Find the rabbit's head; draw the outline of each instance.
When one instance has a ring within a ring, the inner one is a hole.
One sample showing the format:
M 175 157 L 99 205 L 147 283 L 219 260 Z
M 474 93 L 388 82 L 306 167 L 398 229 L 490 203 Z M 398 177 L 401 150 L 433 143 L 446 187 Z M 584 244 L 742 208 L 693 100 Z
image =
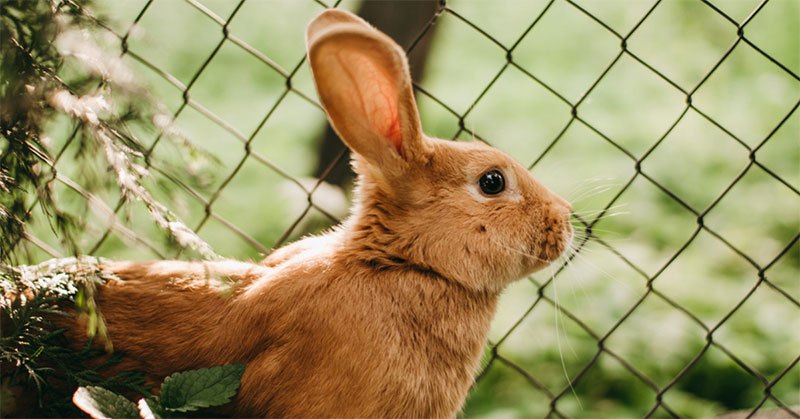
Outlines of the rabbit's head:
M 328 10 L 311 22 L 306 33 L 309 60 L 321 102 L 335 130 L 354 153 L 354 167 L 359 175 L 357 199 L 353 214 L 345 229 L 358 257 L 375 267 L 388 269 L 405 267 L 432 273 L 476 291 L 498 291 L 510 282 L 547 265 L 564 251 L 572 238 L 569 204 L 536 181 L 526 169 L 504 153 L 480 142 L 453 142 L 427 137 L 422 131 L 404 51 L 387 36 L 352 14 L 338 10 Z

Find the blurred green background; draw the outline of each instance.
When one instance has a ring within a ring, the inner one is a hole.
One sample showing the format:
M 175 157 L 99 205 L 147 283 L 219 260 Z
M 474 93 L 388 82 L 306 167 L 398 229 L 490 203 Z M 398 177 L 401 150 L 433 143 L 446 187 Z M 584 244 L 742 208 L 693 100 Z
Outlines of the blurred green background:
M 654 416 L 706 416 L 758 406 L 764 396 L 765 383 L 780 378 L 770 391 L 786 405 L 800 405 L 800 244 L 800 118 L 796 109 L 800 95 L 800 3 L 794 0 L 670 0 L 657 3 L 643 0 L 529 1 L 451 0 L 437 21 L 427 71 L 418 84 L 430 95 L 418 94 L 424 129 L 431 135 L 469 141 L 474 134 L 512 155 L 552 189 L 573 201 L 576 210 L 591 222 L 611 202 L 610 212 L 592 230 L 603 242 L 592 239 L 542 293 L 545 298 L 536 303 L 539 289 L 559 267 L 515 283 L 504 293 L 490 337 L 485 370 L 465 406 L 464 417 L 542 417 L 550 412 L 552 395 L 558 395 L 557 414 L 578 417 L 633 417 L 645 415 L 656 403 L 657 390 L 670 386 Z M 318 144 L 326 123 L 322 111 L 296 92 L 317 100 L 306 64 L 290 80 L 295 91 L 287 92 L 286 77 L 228 39 L 214 16 L 226 21 L 239 2 L 226 0 L 106 0 L 93 8 L 120 36 L 129 33 L 124 60 L 172 115 L 183 107 L 184 94 L 176 85 L 191 85 L 188 104 L 175 119 L 180 132 L 219 161 L 188 155 L 169 141 L 158 141 L 151 160 L 194 175 L 191 195 L 154 170 L 150 190 L 224 257 L 257 259 L 274 246 L 306 211 L 308 180 L 316 168 Z M 305 0 L 247 0 L 228 23 L 229 33 L 289 73 L 302 61 L 304 25 L 324 7 Z M 81 235 L 81 247 L 102 257 L 139 260 L 177 253 L 138 206 L 118 212 L 118 226 L 101 242 L 112 218 L 94 205 L 85 214 L 90 221 Z M 338 218 L 346 216 L 347 200 L 337 189 L 324 187 L 311 194 L 314 203 Z M 107 169 L 78 163 L 69 147 L 57 165 L 61 174 L 79 179 L 81 171 Z M 61 248 L 42 213 L 29 230 L 45 248 Z M 291 238 L 330 222 L 313 209 L 300 221 Z M 64 206 L 85 209 L 85 198 L 62 185 L 58 189 Z M 49 134 L 55 150 L 68 139 L 70 127 L 56 121 Z M 112 210 L 118 202 L 113 188 L 100 188 L 96 195 Z M 29 262 L 39 262 L 50 255 L 26 241 Z M 507 65 L 507 51 L 468 24 L 466 20 L 512 51 L 513 65 Z M 602 345 L 615 355 L 598 351 L 598 338 L 615 329 Z M 157 133 L 139 132 L 141 141 L 152 145 Z M 108 47 L 121 54 L 119 38 L 108 37 Z M 339 7 L 357 11 L 359 2 L 343 1 Z M 746 21 L 743 40 L 737 41 L 737 25 Z M 626 37 L 626 53 L 612 30 Z M 710 347 L 702 324 L 714 331 Z M 769 137 L 750 162 L 750 151 Z M 148 5 L 135 27 L 130 25 Z M 759 267 L 767 281 L 759 283 Z

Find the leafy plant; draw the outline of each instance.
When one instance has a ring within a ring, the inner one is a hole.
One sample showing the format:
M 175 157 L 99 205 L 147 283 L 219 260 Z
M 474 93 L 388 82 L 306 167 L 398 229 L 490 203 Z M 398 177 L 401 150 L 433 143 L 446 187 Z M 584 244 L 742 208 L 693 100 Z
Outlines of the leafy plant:
M 133 203 L 141 203 L 154 224 L 179 248 L 192 250 L 203 259 L 217 259 L 217 254 L 144 186 L 151 170 L 158 166 L 166 176 L 193 181 L 198 168 L 214 158 L 193 146 L 174 126 L 172 117 L 137 79 L 122 58 L 107 48 L 109 31 L 103 22 L 90 13 L 91 1 L 55 0 L 38 1 L 12 0 L 0 2 L 0 113 L 0 315 L 3 330 L 0 339 L 0 360 L 3 366 L 0 393 L 0 416 L 4 416 L 16 389 L 35 387 L 38 401 L 31 414 L 39 416 L 66 416 L 78 414 L 70 400 L 71 390 L 78 386 L 98 386 L 147 394 L 141 372 L 128 371 L 109 377 L 102 370 L 121 360 L 106 336 L 104 320 L 94 301 L 94 288 L 114 276 L 103 270 L 101 259 L 79 257 L 60 259 L 33 266 L 17 266 L 21 256 L 31 259 L 25 244 L 32 240 L 30 230 L 38 207 L 68 255 L 80 255 L 82 246 L 78 239 L 92 225 L 87 213 L 103 212 L 105 203 L 96 193 L 111 191 L 120 198 L 118 210 L 129 211 Z M 190 159 L 190 168 L 179 168 L 174 164 L 161 164 L 138 136 L 153 133 L 175 143 Z M 89 344 L 77 351 L 52 321 L 69 314 L 69 306 L 86 320 Z M 86 200 L 76 207 L 60 190 L 59 184 L 79 189 Z M 61 159 L 73 159 L 82 169 L 68 175 L 55 169 Z M 63 125 L 72 133 L 64 139 L 50 137 L 52 127 Z M 89 360 L 110 354 L 100 365 Z M 64 391 L 49 385 L 52 380 L 63 384 Z
M 48 385 L 53 379 L 69 389 L 79 386 L 97 385 L 147 394 L 142 374 L 134 371 L 123 372 L 109 377 L 103 374 L 103 370 L 119 362 L 121 357 L 114 353 L 99 365 L 88 361 L 110 353 L 113 348 L 106 334 L 105 323 L 94 302 L 95 287 L 117 277 L 103 267 L 104 259 L 83 257 L 51 260 L 38 265 L 13 267 L 0 264 L 0 319 L 3 323 L 0 338 L 0 361 L 3 365 L 2 378 L 4 388 L 29 388 L 37 394 L 38 402 L 31 413 L 40 416 L 58 416 L 76 413 L 70 399 L 71 393 L 58 391 Z M 73 304 L 78 316 L 85 319 L 89 341 L 83 349 L 75 350 L 64 335 L 64 331 L 53 326 L 53 318 L 70 315 L 63 308 Z M 14 399 L 13 392 L 4 391 L 0 393 L 0 407 L 8 408 L 9 403 Z M 4 409 L 0 414 L 9 414 Z M 93 343 L 102 343 L 99 347 Z
M 65 249 L 75 256 L 81 252 L 77 238 L 86 225 L 85 210 L 100 211 L 101 206 L 93 193 L 100 185 L 118 190 L 122 205 L 141 201 L 152 221 L 177 245 L 193 250 L 204 259 L 217 259 L 216 253 L 145 187 L 144 183 L 157 160 L 136 133 L 155 133 L 176 143 L 192 160 L 189 168 L 178 168 L 173 165 L 158 165 L 178 179 L 185 177 L 179 173 L 192 173 L 214 158 L 198 149 L 177 131 L 164 107 L 152 97 L 121 58 L 105 47 L 101 34 L 108 34 L 105 25 L 87 11 L 90 1 L 43 1 L 10 0 L 0 2 L 0 105 L 0 235 L 0 263 L 17 263 L 18 245 L 25 240 L 36 206 L 40 208 Z M 75 176 L 86 189 L 86 208 L 69 211 L 57 192 L 56 184 L 75 184 L 55 167 L 70 144 L 74 144 L 75 156 L 82 168 Z M 67 121 L 71 132 L 63 147 L 54 147 L 54 141 L 47 134 L 49 125 Z M 111 176 L 101 173 L 104 168 Z
M 244 364 L 231 364 L 216 367 L 185 371 L 171 375 L 165 379 L 161 386 L 160 397 L 154 396 L 143 398 L 135 404 L 124 397 L 101 387 L 91 386 L 78 388 L 73 397 L 73 403 L 93 418 L 106 418 L 131 417 L 152 418 L 175 417 L 182 413 L 223 405 L 231 400 L 239 388 L 241 375 L 244 371 Z
M 137 417 L 139 414 L 138 406 L 120 395 L 104 388 L 92 386 L 78 388 L 73 397 L 73 401 L 78 407 L 89 415 L 94 418 L 103 418 L 107 417 L 116 418 L 125 417 L 123 418 Z

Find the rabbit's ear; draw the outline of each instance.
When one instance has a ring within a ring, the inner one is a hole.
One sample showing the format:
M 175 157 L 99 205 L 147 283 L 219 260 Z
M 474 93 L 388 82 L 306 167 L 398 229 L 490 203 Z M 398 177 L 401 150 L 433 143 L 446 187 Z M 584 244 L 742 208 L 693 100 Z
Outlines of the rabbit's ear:
M 419 116 L 414 99 L 408 67 L 404 51 L 386 35 L 378 31 L 356 16 L 340 10 L 327 10 L 310 23 L 306 35 L 310 65 L 321 102 L 334 128 L 349 147 L 385 172 L 406 167 L 406 163 L 427 156 L 427 145 L 421 131 Z
M 306 37 L 307 45 L 310 45 L 314 39 L 333 25 L 338 24 L 350 24 L 359 25 L 368 30 L 374 30 L 368 23 L 358 16 L 346 11 L 337 9 L 327 9 L 310 22 L 306 31 Z

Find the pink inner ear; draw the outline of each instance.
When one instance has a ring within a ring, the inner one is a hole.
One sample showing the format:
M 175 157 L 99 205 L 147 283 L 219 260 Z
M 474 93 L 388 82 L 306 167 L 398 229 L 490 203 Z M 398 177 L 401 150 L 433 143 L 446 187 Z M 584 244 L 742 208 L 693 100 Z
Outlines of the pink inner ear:
M 398 107 L 398 101 L 399 97 L 395 80 L 387 71 L 367 56 L 358 52 L 342 51 L 337 57 L 343 64 L 349 61 L 351 65 L 342 65 L 355 90 L 356 100 L 355 107 L 359 108 L 368 123 L 370 130 L 382 136 L 395 148 L 398 153 L 402 153 L 401 149 L 403 140 L 400 125 Z M 342 57 L 343 53 L 347 53 L 348 57 Z

